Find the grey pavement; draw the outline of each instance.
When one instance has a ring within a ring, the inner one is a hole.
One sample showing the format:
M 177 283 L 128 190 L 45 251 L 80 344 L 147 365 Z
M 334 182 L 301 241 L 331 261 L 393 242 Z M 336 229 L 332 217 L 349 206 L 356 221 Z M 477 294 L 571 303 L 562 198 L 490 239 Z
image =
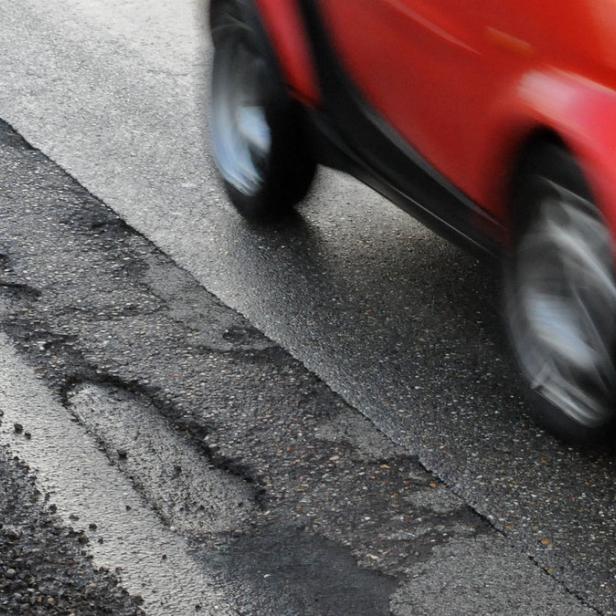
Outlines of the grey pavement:
M 0 76 L 0 115 L 194 276 L 201 284 L 291 354 L 410 455 L 415 457 L 494 527 L 515 549 L 602 613 L 616 614 L 614 551 L 614 458 L 612 450 L 581 452 L 563 446 L 535 427 L 526 417 L 498 321 L 496 269 L 478 263 L 436 237 L 354 181 L 326 171 L 294 221 L 268 230 L 249 227 L 225 204 L 204 145 L 206 75 L 209 53 L 194 2 L 67 0 L 48 3 L 0 1 L 3 17 L 0 45 L 4 68 Z M 91 342 L 110 335 L 100 328 L 79 334 Z M 123 362 L 131 343 L 124 341 L 127 350 L 116 355 Z M 184 305 L 173 309 L 188 315 Z
M 184 616 L 194 612 L 264 616 L 415 616 L 420 613 L 578 615 L 597 613 L 509 543 L 507 539 L 402 448 L 393 442 L 296 360 L 199 285 L 197 281 L 5 125 L 0 122 L 0 254 L 0 447 L 0 476 L 7 476 L 0 506 L 9 511 L 19 504 L 20 544 L 19 574 L 30 590 L 23 614 L 38 614 L 37 597 L 56 601 L 57 614 L 104 614 L 106 605 L 102 592 L 88 595 L 70 575 L 39 577 L 35 568 L 37 550 L 56 563 L 70 547 L 117 577 L 103 579 L 100 588 L 127 604 L 110 608 L 120 615 L 141 604 L 147 615 Z M 36 482 L 35 518 L 51 514 L 62 541 L 37 536 L 25 521 L 28 478 L 10 473 L 9 456 L 17 456 Z M 20 605 L 13 583 L 12 562 L 0 556 L 0 605 Z M 84 567 L 81 577 L 95 574 Z

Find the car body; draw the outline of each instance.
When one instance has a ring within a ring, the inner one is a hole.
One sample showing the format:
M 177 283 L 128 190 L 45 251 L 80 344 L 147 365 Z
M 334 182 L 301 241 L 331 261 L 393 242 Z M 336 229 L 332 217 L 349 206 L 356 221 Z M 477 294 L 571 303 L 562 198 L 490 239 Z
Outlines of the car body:
M 328 110 L 337 105 L 348 115 L 347 101 L 339 93 L 351 83 L 361 95 L 364 112 L 383 121 L 418 152 L 423 160 L 504 227 L 509 223 L 510 182 L 520 161 L 535 142 L 551 134 L 562 140 L 584 168 L 598 203 L 616 235 L 616 46 L 616 11 L 603 1 L 591 0 L 546 3 L 503 1 L 409 0 L 258 0 L 258 5 L 293 94 L 311 108 Z M 343 72 L 346 82 L 341 86 L 330 74 Z M 360 149 L 372 147 L 370 142 L 358 144 Z
M 578 379 L 582 364 L 601 351 L 604 364 L 612 363 L 612 325 L 594 335 L 600 324 L 610 321 L 604 306 L 612 307 L 613 249 L 616 236 L 616 46 L 616 8 L 602 0 L 521 1 L 455 0 L 212 0 L 211 9 L 234 6 L 258 41 L 259 56 L 278 75 L 286 94 L 301 111 L 303 128 L 310 136 L 302 142 L 317 162 L 351 173 L 445 236 L 480 253 L 515 260 L 522 249 L 536 258 L 543 251 L 556 254 L 539 291 L 517 298 L 520 269 L 509 275 L 512 301 L 508 321 L 534 301 L 546 313 L 546 289 L 566 263 L 575 282 L 557 280 L 576 289 L 557 309 L 561 312 L 579 304 L 580 315 L 590 314 L 587 331 L 565 352 L 569 360 L 557 397 L 540 394 L 543 386 L 531 372 L 540 372 L 554 357 L 522 361 L 529 387 L 549 404 L 552 416 L 539 415 L 555 431 L 570 438 L 595 436 L 612 423 L 611 380 L 616 374 L 610 366 L 591 388 L 601 388 L 603 414 L 600 422 L 579 417 L 563 426 L 557 414 L 565 414 L 571 392 L 562 393 L 563 381 Z M 512 332 L 515 354 L 529 355 L 519 341 L 531 330 L 546 344 L 560 333 L 546 323 L 542 331 L 537 309 L 531 318 Z M 560 212 L 546 202 L 567 201 L 571 215 L 558 234 L 550 233 Z M 561 236 L 577 224 L 568 248 Z M 536 210 L 548 208 L 550 220 L 539 221 Z M 540 175 L 544 187 L 528 188 Z M 559 348 L 550 351 L 555 358 L 565 343 L 564 333 Z M 601 349 L 593 338 L 609 340 Z M 587 384 L 583 396 L 591 395 Z

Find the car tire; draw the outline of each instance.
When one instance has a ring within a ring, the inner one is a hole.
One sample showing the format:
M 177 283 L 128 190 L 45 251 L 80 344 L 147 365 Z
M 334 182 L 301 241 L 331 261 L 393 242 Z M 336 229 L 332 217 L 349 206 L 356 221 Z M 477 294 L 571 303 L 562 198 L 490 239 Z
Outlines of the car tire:
M 614 388 L 616 384 L 614 357 L 616 333 L 616 284 L 611 237 L 605 221 L 595 204 L 582 172 L 572 155 L 559 145 L 546 145 L 529 158 L 517 180 L 514 202 L 515 219 L 513 247 L 504 267 L 504 313 L 511 347 L 523 375 L 532 413 L 539 422 L 560 438 L 578 444 L 595 442 L 611 436 L 614 425 Z
M 254 221 L 266 221 L 280 217 L 305 197 L 315 176 L 316 165 L 311 146 L 304 111 L 300 105 L 290 97 L 275 56 L 271 49 L 256 11 L 251 2 L 244 0 L 220 0 L 212 3 L 210 22 L 214 51 L 211 91 L 211 116 L 210 125 L 214 158 L 231 202 L 244 217 Z

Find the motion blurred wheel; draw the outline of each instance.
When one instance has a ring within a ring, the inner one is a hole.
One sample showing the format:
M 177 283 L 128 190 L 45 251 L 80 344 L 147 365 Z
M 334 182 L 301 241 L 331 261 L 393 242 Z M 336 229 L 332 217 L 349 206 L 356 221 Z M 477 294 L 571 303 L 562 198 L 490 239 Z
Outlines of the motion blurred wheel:
M 303 112 L 299 104 L 291 99 L 283 83 L 279 67 L 262 31 L 258 16 L 250 2 L 239 0 L 219 0 L 212 3 L 210 22 L 214 49 L 214 62 L 211 89 L 211 128 L 214 158 L 230 199 L 242 215 L 253 220 L 267 220 L 281 216 L 305 196 L 314 177 L 316 165 L 309 146 Z
M 534 159 L 521 179 L 516 201 L 523 214 L 512 255 L 505 268 L 505 309 L 511 344 L 526 380 L 531 397 L 532 409 L 541 423 L 566 440 L 579 443 L 602 439 L 611 433 L 614 422 L 614 390 L 616 383 L 614 356 L 616 337 L 616 284 L 612 242 L 606 223 L 595 205 L 579 168 L 570 155 L 555 146 L 547 148 Z

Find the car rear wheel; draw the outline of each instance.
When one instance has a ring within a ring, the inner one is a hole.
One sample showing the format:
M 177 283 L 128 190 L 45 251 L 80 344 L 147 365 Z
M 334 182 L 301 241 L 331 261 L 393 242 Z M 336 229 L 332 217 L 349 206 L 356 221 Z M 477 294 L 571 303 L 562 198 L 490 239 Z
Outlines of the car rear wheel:
M 258 16 L 250 2 L 239 0 L 219 0 L 212 5 L 211 22 L 212 36 L 215 48 L 211 89 L 211 129 L 214 158 L 230 199 L 242 215 L 253 220 L 263 220 L 278 217 L 303 198 L 311 185 L 316 167 L 307 136 L 305 121 L 300 105 L 291 99 L 283 83 L 278 65 L 262 31 Z
M 512 347 L 522 370 L 531 398 L 532 409 L 539 421 L 562 438 L 579 443 L 601 439 L 609 433 L 614 423 L 614 389 L 616 382 L 614 355 L 616 336 L 616 281 L 612 241 L 605 221 L 593 202 L 580 170 L 571 156 L 559 148 L 549 147 L 535 160 L 521 179 L 516 202 L 523 212 L 523 220 L 518 230 L 514 248 L 505 268 L 505 313 Z

